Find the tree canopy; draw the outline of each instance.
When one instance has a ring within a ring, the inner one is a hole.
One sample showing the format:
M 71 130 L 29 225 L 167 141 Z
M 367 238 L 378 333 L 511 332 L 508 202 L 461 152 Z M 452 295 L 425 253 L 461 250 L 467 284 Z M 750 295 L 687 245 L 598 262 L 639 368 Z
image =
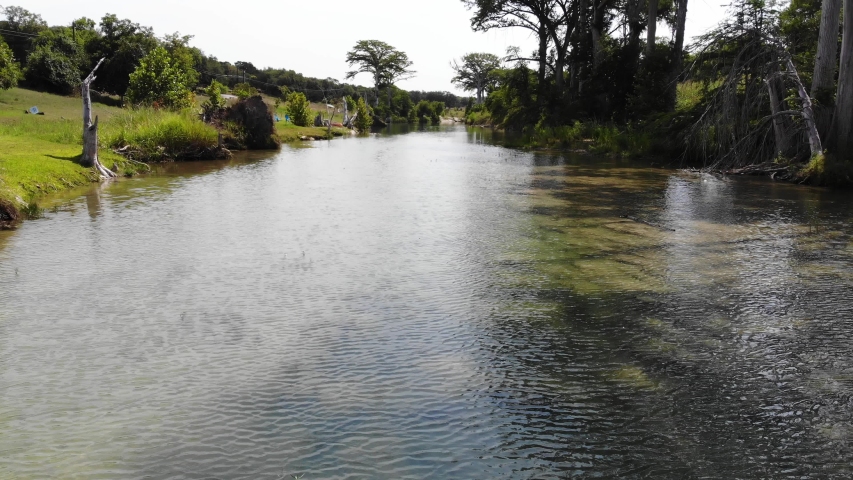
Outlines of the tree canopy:
M 388 44 L 377 40 L 360 40 L 346 56 L 346 61 L 350 67 L 358 67 L 346 73 L 346 79 L 351 79 L 360 73 L 368 73 L 372 75 L 377 93 L 380 87 L 389 87 L 400 80 L 411 78 L 416 72 L 409 68 L 414 64 L 409 59 L 406 53 L 400 51 Z
M 496 79 L 493 74 L 497 69 L 501 67 L 502 62 L 500 58 L 493 54 L 487 53 L 471 53 L 464 55 L 461 59 L 461 64 L 454 59 L 452 66 L 456 74 L 451 81 L 456 85 L 466 91 L 474 91 L 477 99 L 477 103 L 482 103 L 486 89 L 494 86 Z
M 191 80 L 193 76 L 180 61 L 173 58 L 165 48 L 157 47 L 140 61 L 139 67 L 130 75 L 127 93 L 129 101 L 133 104 L 153 105 L 171 109 L 177 109 L 190 106 L 192 102 Z

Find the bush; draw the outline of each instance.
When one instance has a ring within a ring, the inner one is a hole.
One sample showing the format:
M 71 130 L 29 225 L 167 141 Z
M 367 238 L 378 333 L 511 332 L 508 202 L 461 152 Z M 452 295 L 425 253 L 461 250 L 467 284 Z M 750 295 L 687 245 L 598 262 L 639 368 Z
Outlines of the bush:
M 359 132 L 364 133 L 368 131 L 372 125 L 373 121 L 372 115 L 363 98 L 359 98 L 356 105 L 356 112 L 357 116 L 354 125 Z
M 291 118 L 291 120 L 295 125 L 304 127 L 309 125 L 312 120 L 312 112 L 310 108 L 310 104 L 304 93 L 298 92 L 290 94 L 289 98 L 287 111 Z
M 222 96 L 225 86 L 214 79 L 209 86 L 204 91 L 205 95 L 208 96 L 208 100 L 203 103 L 202 107 L 206 116 L 210 117 L 221 111 L 225 106 L 225 101 Z
M 232 93 L 237 96 L 241 100 L 245 100 L 249 98 L 254 96 L 259 95 L 258 89 L 254 87 L 247 83 L 237 83 L 232 89 Z
M 21 75 L 20 69 L 15 61 L 12 51 L 4 41 L 0 37 L 0 90 L 6 90 L 16 86 Z
M 141 60 L 139 65 L 130 76 L 127 94 L 129 100 L 132 104 L 167 108 L 171 110 L 178 110 L 190 107 L 194 101 L 190 86 L 191 74 L 185 71 L 180 63 L 173 60 L 168 52 L 163 47 L 158 47 Z
M 49 44 L 42 44 L 37 47 L 28 57 L 25 75 L 28 84 L 36 89 L 64 95 L 72 93 L 81 83 L 80 73 L 75 60 L 59 49 Z

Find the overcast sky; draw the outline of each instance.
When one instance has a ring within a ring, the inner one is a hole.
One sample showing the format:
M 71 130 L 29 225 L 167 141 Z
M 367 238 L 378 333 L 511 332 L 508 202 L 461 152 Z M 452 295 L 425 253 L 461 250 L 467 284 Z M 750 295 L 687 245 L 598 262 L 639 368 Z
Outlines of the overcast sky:
M 324 0 L 314 1 L 298 0 L 241 0 L 226 2 L 187 0 L 17 0 L 6 0 L 3 5 L 19 5 L 42 16 L 51 25 L 68 25 L 74 19 L 84 16 L 98 20 L 107 12 L 153 28 L 158 36 L 176 32 L 195 36 L 191 44 L 224 61 L 248 61 L 259 67 L 288 68 L 310 77 L 342 79 L 348 69 L 345 59 L 346 52 L 360 39 L 377 39 L 390 44 L 408 54 L 417 73 L 415 78 L 399 83 L 400 87 L 409 90 L 445 90 L 462 94 L 449 83 L 453 73 L 448 62 L 468 52 L 489 52 L 502 56 L 508 46 L 521 46 L 525 52 L 535 50 L 536 43 L 525 30 L 503 30 L 484 33 L 471 32 L 470 14 L 460 0 Z M 719 21 L 725 12 L 720 0 L 689 0 L 687 38 L 703 33 Z M 363 85 L 371 85 L 370 77 L 362 73 L 355 81 Z M 665 28 L 659 27 L 658 36 L 670 35 Z

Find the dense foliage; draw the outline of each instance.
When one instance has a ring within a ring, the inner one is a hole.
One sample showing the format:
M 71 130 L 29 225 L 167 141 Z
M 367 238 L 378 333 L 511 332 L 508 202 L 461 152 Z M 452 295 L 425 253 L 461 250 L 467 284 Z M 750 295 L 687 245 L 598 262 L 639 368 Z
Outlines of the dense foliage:
M 853 0 L 793 0 L 780 11 L 777 4 L 760 0 L 737 0 L 730 5 L 729 16 L 715 29 L 685 46 L 687 0 L 620 0 L 462 0 L 472 13 L 471 27 L 478 32 L 504 28 L 526 28 L 539 42 L 539 48 L 530 54 L 511 47 L 502 64 L 489 69 L 487 86 L 470 81 L 476 71 L 469 53 L 454 65 L 458 75 L 452 80 L 473 91 L 483 88 L 487 94 L 482 106 L 469 105 L 465 112 L 470 123 L 489 123 L 525 133 L 532 142 L 549 143 L 547 134 L 573 138 L 577 121 L 601 126 L 601 131 L 614 131 L 642 151 L 635 153 L 676 155 L 721 170 L 753 169 L 793 175 L 827 153 L 838 162 L 849 161 L 853 148 Z M 655 35 L 658 20 L 668 25 L 673 34 L 667 41 Z M 850 20 L 839 19 L 842 4 Z
M 0 90 L 5 90 L 16 86 L 21 75 L 20 70 L 10 48 L 0 38 Z
M 190 89 L 191 75 L 180 63 L 173 58 L 165 48 L 157 47 L 140 61 L 139 66 L 130 76 L 127 94 L 128 100 L 135 105 L 145 105 L 177 110 L 191 105 L 194 100 Z
M 304 94 L 299 92 L 294 92 L 289 95 L 288 100 L 288 107 L 287 109 L 293 123 L 298 126 L 308 126 L 312 120 L 312 113 L 309 102 Z

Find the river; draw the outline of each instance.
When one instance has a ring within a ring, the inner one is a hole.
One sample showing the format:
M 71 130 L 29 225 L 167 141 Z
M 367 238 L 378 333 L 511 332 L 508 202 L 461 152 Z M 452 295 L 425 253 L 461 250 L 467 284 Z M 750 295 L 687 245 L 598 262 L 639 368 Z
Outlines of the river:
M 82 190 L 47 202 L 47 216 L 0 235 L 0 478 L 25 479 L 531 478 L 848 478 L 853 475 L 853 198 L 848 194 L 751 178 L 727 178 L 654 167 L 635 161 L 507 150 L 493 144 L 489 132 L 448 127 L 405 134 L 343 139 L 219 162 L 170 165 L 155 174 Z

